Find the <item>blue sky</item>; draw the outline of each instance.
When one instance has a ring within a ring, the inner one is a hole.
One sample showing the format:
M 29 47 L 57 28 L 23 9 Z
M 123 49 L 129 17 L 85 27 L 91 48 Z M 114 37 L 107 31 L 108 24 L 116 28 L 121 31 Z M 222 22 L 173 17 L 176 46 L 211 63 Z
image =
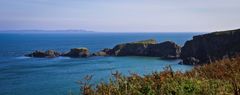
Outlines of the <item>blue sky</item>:
M 78 29 L 83 29 L 95 31 L 112 32 L 181 32 L 193 32 L 225 30 L 231 29 L 240 28 L 240 0 L 0 0 L 0 30 L 13 30 L 30 29 L 53 30 Z

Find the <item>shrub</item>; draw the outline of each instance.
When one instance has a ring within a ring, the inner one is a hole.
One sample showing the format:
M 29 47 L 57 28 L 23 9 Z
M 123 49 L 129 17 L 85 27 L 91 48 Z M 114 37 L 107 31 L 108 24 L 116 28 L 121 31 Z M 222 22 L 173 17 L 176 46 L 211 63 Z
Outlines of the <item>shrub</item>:
M 89 82 L 90 79 L 88 75 L 86 78 L 88 80 L 84 82 L 80 82 L 81 86 L 81 90 L 82 94 L 87 95 L 234 95 L 240 95 L 240 57 L 236 57 L 234 58 L 227 58 L 201 66 L 197 66 L 190 71 L 185 73 L 179 72 L 173 72 L 170 66 L 166 67 L 165 71 L 159 72 L 154 72 L 150 75 L 140 76 L 137 74 L 132 74 L 128 77 L 122 75 L 118 72 L 111 74 L 115 77 L 108 83 L 101 83 L 94 87 Z

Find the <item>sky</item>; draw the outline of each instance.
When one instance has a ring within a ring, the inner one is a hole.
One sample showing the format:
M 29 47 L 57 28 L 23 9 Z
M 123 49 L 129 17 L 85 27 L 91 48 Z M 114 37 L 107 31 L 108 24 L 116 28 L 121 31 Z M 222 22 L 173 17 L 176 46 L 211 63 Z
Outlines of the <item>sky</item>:
M 240 28 L 240 0 L 0 0 L 0 30 L 55 30 L 82 29 L 94 31 L 109 32 L 205 32 L 225 30 L 234 29 Z

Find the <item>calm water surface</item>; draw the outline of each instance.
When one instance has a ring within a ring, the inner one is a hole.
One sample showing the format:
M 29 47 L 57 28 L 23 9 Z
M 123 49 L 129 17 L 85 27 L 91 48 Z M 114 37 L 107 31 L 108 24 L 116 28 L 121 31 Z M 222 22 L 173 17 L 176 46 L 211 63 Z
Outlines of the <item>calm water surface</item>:
M 193 67 L 182 65 L 178 65 L 179 60 L 170 60 L 172 61 L 161 60 L 157 57 L 139 57 L 135 56 L 129 57 L 102 57 L 80 58 L 72 58 L 62 57 L 49 59 L 45 58 L 30 58 L 22 56 L 35 50 L 44 50 L 51 49 L 63 52 L 65 52 L 72 48 L 77 47 L 87 47 L 92 52 L 100 50 L 104 48 L 111 48 L 118 43 L 122 43 L 135 41 L 153 38 L 161 42 L 167 40 L 175 41 L 178 45 L 183 45 L 185 41 L 191 39 L 193 35 L 201 34 L 199 33 L 34 33 L 0 33 L 0 90 L 0 95 L 66 95 L 70 90 L 75 93 L 79 93 L 79 87 L 76 83 L 77 80 L 81 80 L 84 76 L 89 75 L 93 75 L 92 83 L 96 83 L 100 81 L 105 81 L 111 77 L 111 72 L 119 71 L 126 75 L 130 72 L 134 72 L 142 75 L 150 73 L 154 71 L 161 71 L 166 65 L 171 65 L 174 70 L 179 70 L 184 71 L 189 70 Z

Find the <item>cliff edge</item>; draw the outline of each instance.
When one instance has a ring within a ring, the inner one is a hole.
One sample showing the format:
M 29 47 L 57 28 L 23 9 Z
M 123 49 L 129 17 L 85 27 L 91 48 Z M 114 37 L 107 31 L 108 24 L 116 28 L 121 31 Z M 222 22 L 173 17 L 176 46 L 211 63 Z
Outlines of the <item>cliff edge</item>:
M 197 64 L 208 63 L 215 60 L 221 59 L 225 57 L 230 57 L 240 53 L 240 29 L 235 29 L 237 30 L 232 30 L 216 32 L 211 33 L 202 35 L 194 36 L 192 40 L 187 41 L 183 47 L 182 46 L 180 58 L 183 60 L 182 64 L 187 64 L 192 65 Z

